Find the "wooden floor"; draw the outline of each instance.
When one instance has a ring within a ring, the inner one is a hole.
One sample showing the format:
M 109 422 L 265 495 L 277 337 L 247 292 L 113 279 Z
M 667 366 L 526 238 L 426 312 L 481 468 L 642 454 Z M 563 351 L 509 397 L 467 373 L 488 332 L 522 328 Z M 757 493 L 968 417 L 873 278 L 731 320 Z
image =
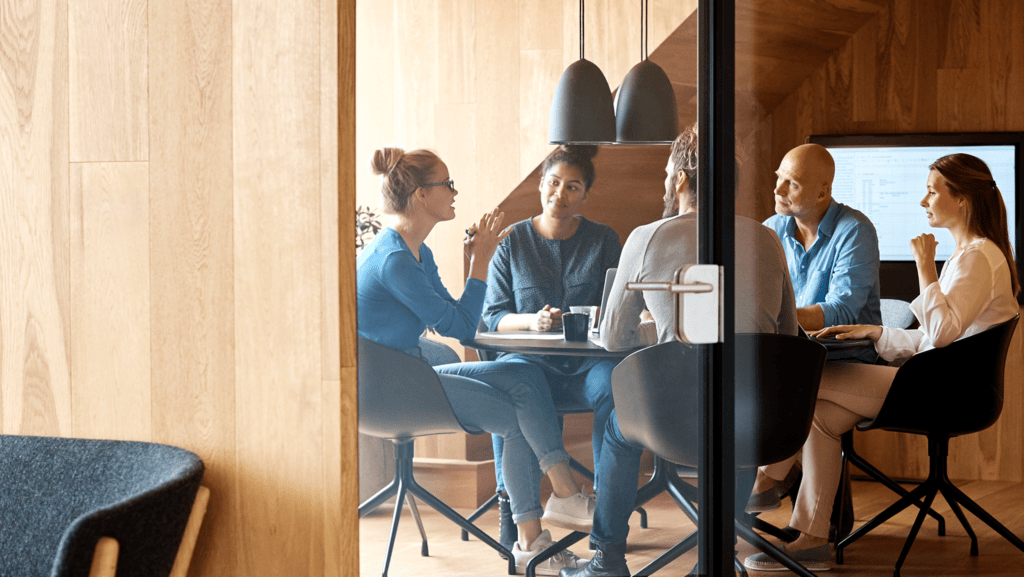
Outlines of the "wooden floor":
M 941 497 L 936 499 L 936 510 L 947 518 L 947 536 L 937 537 L 935 522 L 927 519 L 901 572 L 904 577 L 1024 576 L 1024 554 L 968 513 L 968 518 L 979 538 L 980 557 L 969 557 L 969 539 Z M 478 577 L 506 575 L 506 564 L 492 550 L 478 541 L 461 542 L 457 526 L 421 504 L 421 510 L 429 541 L 430 557 L 420 557 L 420 542 L 415 523 L 407 508 L 402 516 L 389 575 L 393 577 L 452 576 Z M 913 513 L 905 512 L 846 549 L 845 565 L 837 565 L 828 575 L 889 577 L 913 520 Z M 649 529 L 641 529 L 636 515 L 632 516 L 627 559 L 630 568 L 635 572 L 694 529 L 692 525 L 666 494 L 648 504 Z M 1024 535 L 1024 484 L 979 481 L 959 484 L 964 491 L 1017 535 Z M 392 509 L 387 505 L 360 521 L 360 560 L 361 576 L 381 575 Z M 895 500 L 893 494 L 877 483 L 855 480 L 853 491 L 858 526 Z M 656 574 L 666 576 L 685 575 L 695 563 L 695 553 L 689 553 Z M 787 524 L 790 508 L 786 499 L 781 510 L 763 515 L 765 519 L 779 526 Z M 496 538 L 497 516 L 491 511 L 480 520 L 479 526 Z M 751 546 L 740 540 L 739 555 L 741 559 L 755 552 Z M 575 550 L 580 556 L 590 556 L 582 542 Z M 752 577 L 790 574 L 749 572 Z M 553 528 L 556 540 L 567 532 Z

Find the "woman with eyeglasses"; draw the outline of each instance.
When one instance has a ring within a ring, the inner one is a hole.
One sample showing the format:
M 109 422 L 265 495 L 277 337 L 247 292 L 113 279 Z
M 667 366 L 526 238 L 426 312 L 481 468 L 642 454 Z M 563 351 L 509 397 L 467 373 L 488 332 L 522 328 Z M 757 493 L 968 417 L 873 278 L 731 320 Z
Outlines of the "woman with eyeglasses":
M 542 213 L 511 226 L 491 261 L 483 318 L 489 331 L 529 330 L 541 332 L 561 330 L 561 315 L 572 306 L 595 306 L 600 304 L 606 271 L 618 265 L 621 247 L 617 233 L 608 226 L 588 220 L 579 214 L 597 176 L 592 159 L 598 151 L 597 146 L 560 146 L 543 161 L 539 189 Z M 595 467 L 601 452 L 604 428 L 613 407 L 610 374 L 618 361 L 594 357 L 550 356 L 501 353 L 497 360 L 532 365 L 543 370 L 556 404 L 586 405 L 595 411 L 592 438 Z M 504 487 L 501 475 L 502 439 L 493 437 L 499 496 Z M 509 527 L 503 522 L 501 534 L 509 541 Z M 500 517 L 507 520 L 507 512 L 502 511 Z
M 908 330 L 870 325 L 841 325 L 823 329 L 811 336 L 822 337 L 835 335 L 838 340 L 870 338 L 881 358 L 891 361 L 950 344 L 1013 318 L 1018 312 L 1016 297 L 1020 287 L 1009 239 L 1006 208 L 988 166 L 981 159 L 967 154 L 953 154 L 937 159 L 931 166 L 922 203 L 930 226 L 949 229 L 955 242 L 955 250 L 938 275 L 935 260 L 937 242 L 932 234 L 922 234 L 911 240 L 921 293 L 910 305 L 921 328 Z M 874 418 L 882 406 L 897 371 L 896 367 L 847 363 L 827 363 L 822 377 L 812 427 L 802 452 L 804 477 L 789 525 L 801 532 L 799 538 L 785 547 L 792 557 L 814 572 L 831 568 L 831 554 L 828 543 L 829 524 L 841 468 L 841 435 L 851 430 L 862 418 Z M 775 487 L 796 460 L 796 456 L 783 462 L 761 468 L 750 501 L 776 504 L 781 499 Z M 762 553 L 746 559 L 746 568 L 763 571 L 783 570 L 783 566 Z
M 384 209 L 391 219 L 357 258 L 357 305 L 360 336 L 420 357 L 419 338 L 428 325 L 440 334 L 462 340 L 472 338 L 478 326 L 486 288 L 488 264 L 499 242 L 506 236 L 501 227 L 503 215 L 496 209 L 486 214 L 472 227 L 473 235 L 464 242 L 470 261 L 469 276 L 460 299 L 454 299 L 442 284 L 430 250 L 423 242 L 437 223 L 454 219 L 457 191 L 444 162 L 433 152 L 422 150 L 405 151 L 396 147 L 376 150 L 370 163 L 375 174 L 380 175 Z M 531 365 L 495 362 L 453 363 L 435 367 L 456 416 L 464 426 L 493 433 L 504 438 L 503 472 L 519 540 L 510 548 L 520 569 L 552 542 L 549 532 L 541 530 L 541 515 L 554 525 L 589 532 L 595 504 L 582 490 L 571 473 L 547 383 L 541 370 Z M 580 559 L 567 550 L 542 564 L 537 572 L 556 576 L 562 567 L 577 568 Z M 545 510 L 540 504 L 541 470 L 547 474 L 554 490 Z

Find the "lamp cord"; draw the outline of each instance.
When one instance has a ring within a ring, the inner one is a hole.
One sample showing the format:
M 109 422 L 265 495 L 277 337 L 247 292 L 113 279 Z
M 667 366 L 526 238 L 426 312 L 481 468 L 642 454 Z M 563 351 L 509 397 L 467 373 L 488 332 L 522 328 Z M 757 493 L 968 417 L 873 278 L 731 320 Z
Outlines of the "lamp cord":
M 583 60 L 584 58 L 584 51 L 585 41 L 584 43 L 585 27 L 584 23 L 585 19 L 584 12 L 585 9 L 584 4 L 584 0 L 580 0 L 580 7 L 579 11 L 580 15 L 580 59 Z

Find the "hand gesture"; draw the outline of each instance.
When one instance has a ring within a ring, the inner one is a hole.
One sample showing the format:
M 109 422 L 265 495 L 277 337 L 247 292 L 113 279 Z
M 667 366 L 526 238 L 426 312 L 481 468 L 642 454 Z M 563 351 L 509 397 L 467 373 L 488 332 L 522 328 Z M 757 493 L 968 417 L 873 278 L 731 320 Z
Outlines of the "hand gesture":
M 928 263 L 934 264 L 936 251 L 937 242 L 932 234 L 925 233 L 913 238 L 910 242 L 915 260 L 919 266 Z
M 562 312 L 559 308 L 554 308 L 549 305 L 545 305 L 541 310 L 536 313 L 533 319 L 530 323 L 530 330 L 538 332 L 556 331 L 561 329 L 562 323 Z
M 809 333 L 809 336 L 813 338 L 824 338 L 834 335 L 837 340 L 859 339 L 868 338 L 876 342 L 880 338 L 882 331 L 881 326 L 871 325 L 837 325 Z
M 509 229 L 504 230 L 500 227 L 505 214 L 496 208 L 489 212 L 485 213 L 477 224 L 473 224 L 467 231 L 468 235 L 464 242 L 466 253 L 471 259 L 486 265 L 490 260 L 499 244 L 511 230 Z

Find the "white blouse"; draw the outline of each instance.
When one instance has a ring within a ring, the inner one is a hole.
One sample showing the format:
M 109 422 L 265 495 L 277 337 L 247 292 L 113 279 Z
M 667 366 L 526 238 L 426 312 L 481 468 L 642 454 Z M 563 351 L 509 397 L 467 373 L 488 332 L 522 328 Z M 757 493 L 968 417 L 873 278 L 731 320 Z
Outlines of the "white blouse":
M 921 328 L 911 330 L 883 327 L 882 334 L 875 346 L 876 350 L 883 359 L 890 361 L 935 348 L 941 348 L 956 340 L 976 334 L 1011 318 L 1018 313 L 1018 305 L 1012 293 L 1009 270 L 1005 256 L 994 243 L 986 239 L 977 239 L 953 255 L 944 265 L 937 282 L 932 283 L 909 305 Z

